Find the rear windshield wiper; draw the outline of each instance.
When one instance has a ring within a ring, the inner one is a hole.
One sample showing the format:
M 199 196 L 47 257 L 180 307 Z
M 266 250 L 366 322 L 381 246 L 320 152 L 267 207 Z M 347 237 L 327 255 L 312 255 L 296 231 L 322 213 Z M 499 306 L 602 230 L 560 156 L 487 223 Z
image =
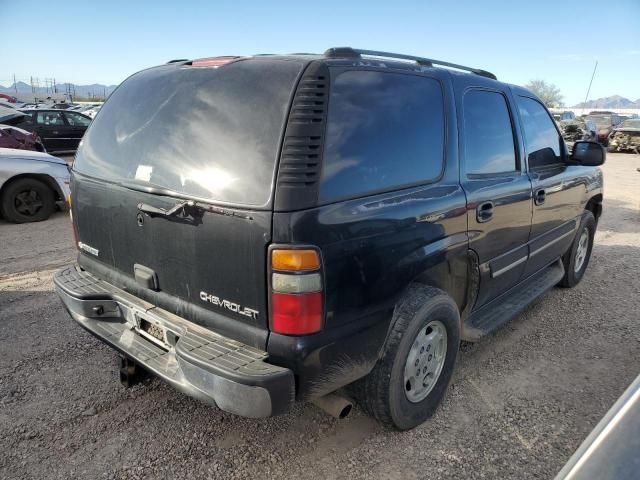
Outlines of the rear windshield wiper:
M 176 204 L 169 209 L 165 209 L 157 207 L 144 203 L 138 203 L 138 210 L 152 216 L 156 215 L 170 217 L 178 215 L 187 215 L 189 209 L 194 209 L 222 215 L 236 217 L 251 220 L 254 218 L 249 215 L 240 213 L 227 209 L 192 200 L 186 200 Z

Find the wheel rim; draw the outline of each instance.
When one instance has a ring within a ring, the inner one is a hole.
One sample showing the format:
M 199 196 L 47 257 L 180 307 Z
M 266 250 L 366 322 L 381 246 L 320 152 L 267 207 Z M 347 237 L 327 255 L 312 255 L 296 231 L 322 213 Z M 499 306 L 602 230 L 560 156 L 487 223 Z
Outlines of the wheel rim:
M 32 189 L 23 191 L 17 194 L 14 199 L 14 204 L 16 211 L 22 215 L 28 216 L 32 216 L 36 215 L 38 211 L 42 209 L 44 203 L 37 191 Z
M 408 353 L 404 370 L 404 385 L 406 397 L 410 402 L 415 403 L 422 401 L 432 390 L 437 382 L 444 365 L 447 351 L 447 332 L 443 323 L 439 321 L 431 321 L 418 332 Z
M 574 264 L 574 271 L 575 273 L 579 272 L 582 268 L 586 259 L 589 243 L 589 234 L 588 229 L 584 228 L 581 234 L 576 252 L 576 256 Z

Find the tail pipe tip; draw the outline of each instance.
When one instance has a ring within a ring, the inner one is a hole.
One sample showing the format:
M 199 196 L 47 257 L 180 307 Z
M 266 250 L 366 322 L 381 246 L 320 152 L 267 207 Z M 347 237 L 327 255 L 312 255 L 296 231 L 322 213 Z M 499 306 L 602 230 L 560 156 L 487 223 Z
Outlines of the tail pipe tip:
M 335 418 L 342 419 L 347 417 L 351 413 L 353 406 L 353 401 L 344 396 L 333 393 L 331 393 L 324 396 L 312 399 L 311 402 L 324 411 Z

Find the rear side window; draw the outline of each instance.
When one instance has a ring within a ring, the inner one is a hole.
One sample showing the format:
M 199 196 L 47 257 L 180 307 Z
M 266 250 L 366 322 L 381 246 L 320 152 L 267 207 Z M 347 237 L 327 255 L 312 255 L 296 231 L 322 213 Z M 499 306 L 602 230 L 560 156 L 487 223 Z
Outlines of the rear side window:
M 516 170 L 516 159 L 513 130 L 505 97 L 501 93 L 481 90 L 470 90 L 463 97 L 464 136 L 465 154 L 465 166 L 467 174 L 492 174 L 512 172 Z
M 527 97 L 517 96 L 516 99 L 526 141 L 529 165 L 532 168 L 561 162 L 560 136 L 554 124 L 546 110 L 540 103 L 533 99 Z
M 65 112 L 64 115 L 66 116 L 67 120 L 71 126 L 87 126 L 91 123 L 91 119 L 88 118 L 76 113 L 72 112 Z
M 425 182 L 438 178 L 443 168 L 444 136 L 444 120 L 442 91 L 438 80 L 413 75 L 368 71 L 346 71 L 332 79 L 324 157 L 319 199 L 325 202 Z

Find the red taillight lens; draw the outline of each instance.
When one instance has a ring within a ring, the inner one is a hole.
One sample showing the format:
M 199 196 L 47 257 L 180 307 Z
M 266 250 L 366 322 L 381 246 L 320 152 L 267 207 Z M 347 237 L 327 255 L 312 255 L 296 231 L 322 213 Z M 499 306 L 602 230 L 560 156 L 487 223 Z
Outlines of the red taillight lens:
M 211 67 L 216 68 L 226 64 L 234 61 L 241 57 L 237 56 L 221 56 L 219 57 L 214 57 L 198 59 L 191 62 L 191 67 L 197 67 L 204 68 Z
M 321 330 L 322 324 L 323 296 L 321 292 L 313 292 L 315 293 L 294 294 L 272 293 L 272 328 L 274 332 L 283 334 L 294 335 L 302 335 L 315 333 Z
M 71 194 L 70 194 L 67 200 L 68 204 L 70 221 L 71 221 L 72 232 L 75 246 L 78 247 L 78 240 L 77 229 L 74 220 L 73 216 L 72 203 L 72 198 Z
M 288 335 L 304 335 L 316 333 L 322 329 L 324 317 L 324 306 L 323 281 L 321 272 L 322 264 L 319 250 L 312 248 L 279 248 L 271 251 L 270 258 L 271 276 L 270 280 L 271 292 L 271 329 L 276 333 Z

